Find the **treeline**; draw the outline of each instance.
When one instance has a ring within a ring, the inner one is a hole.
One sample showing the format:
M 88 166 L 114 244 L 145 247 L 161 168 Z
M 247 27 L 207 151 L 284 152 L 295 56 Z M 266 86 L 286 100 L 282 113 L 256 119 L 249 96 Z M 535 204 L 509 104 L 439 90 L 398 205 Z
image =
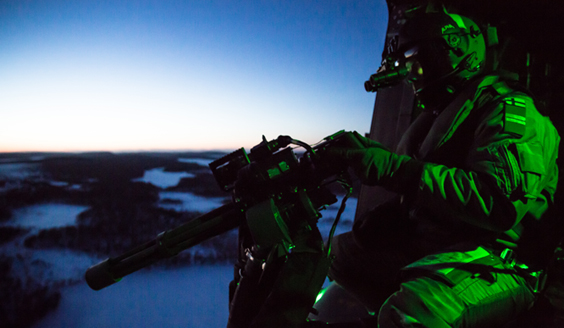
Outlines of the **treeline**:
M 0 255 L 0 300 L 0 328 L 17 327 L 29 327 L 38 320 L 57 307 L 61 297 L 60 292 L 51 286 L 44 286 L 39 282 L 28 276 L 14 275 L 13 269 L 16 259 Z

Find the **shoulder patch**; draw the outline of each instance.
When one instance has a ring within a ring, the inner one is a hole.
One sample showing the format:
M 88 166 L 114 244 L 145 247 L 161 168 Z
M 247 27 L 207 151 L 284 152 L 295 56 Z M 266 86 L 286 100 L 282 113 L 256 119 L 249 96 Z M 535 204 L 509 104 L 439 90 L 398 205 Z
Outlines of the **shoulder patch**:
M 515 135 L 521 137 L 525 134 L 526 128 L 526 104 L 524 99 L 518 98 L 506 98 L 504 102 L 504 132 Z

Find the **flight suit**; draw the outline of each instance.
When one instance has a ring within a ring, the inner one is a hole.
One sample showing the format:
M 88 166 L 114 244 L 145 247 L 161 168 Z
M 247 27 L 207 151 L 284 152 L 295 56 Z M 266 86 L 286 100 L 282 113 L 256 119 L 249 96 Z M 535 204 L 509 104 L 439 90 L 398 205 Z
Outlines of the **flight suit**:
M 394 151 L 420 164 L 411 166 L 409 171 L 389 173 L 383 186 L 398 193 L 398 198 L 379 206 L 356 222 L 352 232 L 337 236 L 334 245 L 335 259 L 329 275 L 364 303 L 370 311 L 379 312 L 380 327 L 467 327 L 498 326 L 533 305 L 543 262 L 535 263 L 535 236 L 527 235 L 528 227 L 542 221 L 542 217 L 553 201 L 558 175 L 556 161 L 560 137 L 549 119 L 541 115 L 528 95 L 514 90 L 499 77 L 493 75 L 475 79 L 441 111 L 423 111 L 411 125 Z M 525 236 L 528 244 L 520 244 Z M 543 233 L 542 229 L 536 229 L 535 233 Z

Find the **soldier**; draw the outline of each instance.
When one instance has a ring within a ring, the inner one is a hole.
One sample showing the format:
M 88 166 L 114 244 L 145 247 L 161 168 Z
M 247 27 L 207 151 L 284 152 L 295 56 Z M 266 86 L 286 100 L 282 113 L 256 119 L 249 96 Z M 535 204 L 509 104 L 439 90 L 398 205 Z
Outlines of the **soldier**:
M 405 70 L 418 102 L 418 114 L 393 152 L 376 142 L 355 134 L 365 148 L 329 150 L 331 159 L 349 164 L 364 184 L 381 186 L 398 194 L 397 198 L 376 207 L 357 221 L 352 231 L 336 237 L 333 246 L 335 258 L 329 274 L 338 284 L 355 296 L 377 317 L 378 327 L 499 327 L 531 307 L 542 285 L 542 271 L 550 254 L 538 254 L 537 242 L 543 233 L 543 215 L 552 204 L 556 187 L 558 171 L 556 164 L 559 136 L 549 119 L 538 112 L 531 96 L 509 79 L 486 69 L 486 43 L 484 30 L 467 17 L 441 12 L 416 14 L 406 22 L 399 35 L 398 50 L 391 55 L 394 65 Z

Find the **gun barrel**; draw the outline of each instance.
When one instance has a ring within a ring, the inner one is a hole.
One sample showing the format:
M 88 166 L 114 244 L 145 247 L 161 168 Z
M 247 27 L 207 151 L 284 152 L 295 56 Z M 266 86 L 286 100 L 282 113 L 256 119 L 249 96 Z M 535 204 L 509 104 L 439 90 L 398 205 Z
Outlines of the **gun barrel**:
M 99 290 L 121 280 L 121 278 L 153 263 L 159 260 L 173 256 L 184 250 L 215 236 L 228 231 L 238 226 L 244 218 L 243 212 L 234 204 L 230 203 L 200 216 L 176 228 L 160 233 L 155 239 L 116 257 L 107 259 L 90 267 L 85 274 L 85 279 L 92 290 Z

